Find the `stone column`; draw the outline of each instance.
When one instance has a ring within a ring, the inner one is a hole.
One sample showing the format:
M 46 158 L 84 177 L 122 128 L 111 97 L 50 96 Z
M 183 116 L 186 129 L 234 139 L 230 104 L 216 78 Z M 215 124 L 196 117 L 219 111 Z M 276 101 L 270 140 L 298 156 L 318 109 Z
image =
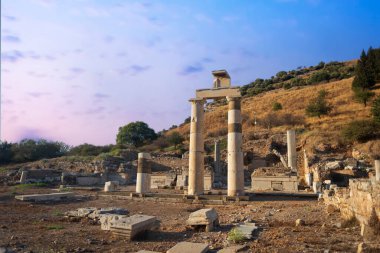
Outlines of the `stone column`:
M 221 180 L 221 176 L 220 159 L 220 144 L 219 140 L 215 140 L 214 149 L 214 163 L 215 179 L 216 181 L 220 181 Z
M 375 177 L 377 182 L 380 182 L 380 160 L 375 160 L 375 169 L 376 177 Z
M 203 137 L 204 111 L 204 99 L 192 99 L 188 101 L 190 101 L 192 105 L 191 110 L 190 136 L 189 155 L 189 172 L 188 191 L 188 195 L 198 195 L 203 194 L 204 188 L 204 141 Z
M 296 145 L 296 141 L 295 130 L 288 130 L 287 133 L 287 142 L 288 160 L 288 167 L 290 167 L 292 171 L 297 171 L 297 162 Z
M 304 172 L 306 184 L 309 186 L 312 186 L 313 183 L 312 174 L 310 171 L 308 158 L 307 155 L 305 148 L 303 151 L 304 151 Z
M 22 171 L 21 178 L 20 176 L 20 181 L 19 182 L 23 184 L 24 183 L 26 183 L 27 176 L 28 172 L 26 171 Z
M 242 125 L 240 97 L 227 97 L 228 103 L 228 174 L 228 183 L 227 196 L 239 196 L 244 195 L 244 172 L 243 163 L 242 140 Z
M 145 193 L 150 192 L 151 184 L 151 166 L 150 161 L 151 157 L 149 153 L 138 153 L 138 166 L 137 170 L 136 187 L 136 193 Z

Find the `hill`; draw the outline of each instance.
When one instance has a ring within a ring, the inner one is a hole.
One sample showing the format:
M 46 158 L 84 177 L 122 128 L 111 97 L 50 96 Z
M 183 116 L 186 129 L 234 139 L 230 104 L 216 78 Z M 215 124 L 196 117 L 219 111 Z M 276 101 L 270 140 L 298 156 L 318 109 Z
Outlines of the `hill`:
M 285 134 L 287 129 L 297 129 L 297 145 L 306 149 L 308 153 L 313 154 L 337 155 L 350 156 L 353 149 L 359 150 L 370 158 L 380 154 L 380 140 L 373 140 L 363 143 L 347 143 L 341 136 L 341 129 L 354 120 L 371 118 L 370 105 L 366 107 L 354 101 L 351 86 L 353 77 L 337 80 L 333 80 L 323 83 L 300 86 L 288 87 L 286 83 L 291 83 L 294 78 L 310 79 L 319 70 L 315 70 L 276 84 L 277 88 L 267 91 L 260 92 L 256 95 L 249 95 L 246 91 L 242 101 L 243 135 L 243 148 L 245 152 L 252 151 L 257 155 L 266 155 L 261 144 L 273 136 Z M 205 134 L 206 152 L 211 153 L 214 138 L 225 139 L 227 134 L 227 107 L 225 99 L 207 104 L 206 106 L 205 121 Z M 320 90 L 327 90 L 326 100 L 333 109 L 328 116 L 316 117 L 311 118 L 305 116 L 305 109 L 310 100 L 316 97 Z M 185 136 L 189 136 L 189 123 L 185 123 L 176 128 L 170 130 L 165 134 L 169 134 L 173 131 L 178 131 Z M 273 111 L 273 102 L 281 103 L 282 110 Z M 376 95 L 380 95 L 380 83 L 372 89 Z M 344 66 L 349 67 L 354 65 L 356 61 L 344 62 Z M 245 86 L 242 90 L 250 90 Z

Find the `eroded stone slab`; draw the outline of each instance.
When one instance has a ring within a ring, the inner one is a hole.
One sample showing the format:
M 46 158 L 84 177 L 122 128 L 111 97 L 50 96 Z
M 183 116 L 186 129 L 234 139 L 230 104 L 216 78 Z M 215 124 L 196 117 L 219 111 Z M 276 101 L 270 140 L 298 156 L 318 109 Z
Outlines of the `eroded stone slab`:
M 207 209 L 201 209 L 194 212 L 189 215 L 189 219 L 187 220 L 187 224 L 191 226 L 206 226 L 205 228 L 206 232 L 209 232 L 213 230 L 214 226 L 215 226 L 219 225 L 218 216 L 217 212 L 213 208 L 209 208 Z
M 240 224 L 239 224 L 235 227 L 237 231 L 238 232 L 242 234 L 246 239 L 252 239 L 253 237 L 253 233 L 258 227 L 254 224 L 256 223 L 242 223 Z
M 125 219 L 129 216 L 125 215 L 120 215 L 108 214 L 104 214 L 100 216 L 99 220 L 101 224 L 101 229 L 104 230 L 109 231 L 111 228 L 111 223 L 113 222 L 117 222 L 118 220 Z
M 219 250 L 218 253 L 248 253 L 249 251 L 249 247 L 246 245 L 236 245 L 232 246 Z
M 169 253 L 204 253 L 208 251 L 209 249 L 209 248 L 208 244 L 198 243 L 184 242 L 180 242 L 166 252 Z
M 124 236 L 128 239 L 126 240 L 131 240 L 137 235 L 141 233 L 152 229 L 156 227 L 157 225 L 157 221 L 155 216 L 139 215 L 134 215 L 124 219 L 120 219 L 115 221 L 111 221 L 110 224 L 110 229 L 114 234 Z
M 19 195 L 14 197 L 17 199 L 23 201 L 37 201 L 35 202 L 42 201 L 58 201 L 60 200 L 69 198 L 74 196 L 74 193 L 72 192 L 65 192 L 63 193 L 59 193 L 41 194 L 23 195 Z

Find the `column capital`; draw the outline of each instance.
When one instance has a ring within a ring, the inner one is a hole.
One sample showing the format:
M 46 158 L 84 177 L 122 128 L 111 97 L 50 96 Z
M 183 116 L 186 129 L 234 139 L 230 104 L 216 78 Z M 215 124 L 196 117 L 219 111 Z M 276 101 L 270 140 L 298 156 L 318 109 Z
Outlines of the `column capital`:
M 228 102 L 232 101 L 236 101 L 241 100 L 241 96 L 228 96 L 226 97 Z
M 241 96 L 229 96 L 227 97 L 228 105 L 228 110 L 241 110 Z
M 188 100 L 190 101 L 188 102 L 197 103 L 203 103 L 206 101 L 202 98 L 192 98 Z

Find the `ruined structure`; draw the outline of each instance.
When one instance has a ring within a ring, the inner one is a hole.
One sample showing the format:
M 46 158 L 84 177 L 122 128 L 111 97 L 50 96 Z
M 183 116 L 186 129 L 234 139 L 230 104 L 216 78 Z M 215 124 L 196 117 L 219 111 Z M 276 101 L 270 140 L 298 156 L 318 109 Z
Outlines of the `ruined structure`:
M 294 130 L 287 130 L 287 142 L 288 160 L 286 164 L 285 158 L 275 149 L 272 152 L 279 158 L 283 167 L 262 167 L 254 171 L 251 176 L 252 184 L 252 191 L 275 191 L 298 192 L 297 160 L 296 145 L 296 136 Z
M 189 159 L 189 183 L 187 195 L 199 195 L 203 194 L 204 188 L 204 141 L 203 137 L 204 117 L 204 104 L 206 99 L 217 99 L 227 97 L 229 107 L 228 116 L 228 184 L 227 188 L 228 196 L 238 196 L 244 194 L 244 173 L 243 164 L 242 141 L 242 130 L 240 106 L 240 101 L 241 95 L 238 87 L 230 87 L 230 77 L 225 70 L 212 71 L 214 78 L 214 85 L 212 89 L 196 90 L 196 98 L 190 100 L 192 105 L 191 110 L 190 136 Z
M 151 185 L 151 166 L 150 161 L 151 157 L 149 153 L 139 153 L 138 156 L 138 166 L 136 184 L 136 193 L 146 193 L 150 191 Z

